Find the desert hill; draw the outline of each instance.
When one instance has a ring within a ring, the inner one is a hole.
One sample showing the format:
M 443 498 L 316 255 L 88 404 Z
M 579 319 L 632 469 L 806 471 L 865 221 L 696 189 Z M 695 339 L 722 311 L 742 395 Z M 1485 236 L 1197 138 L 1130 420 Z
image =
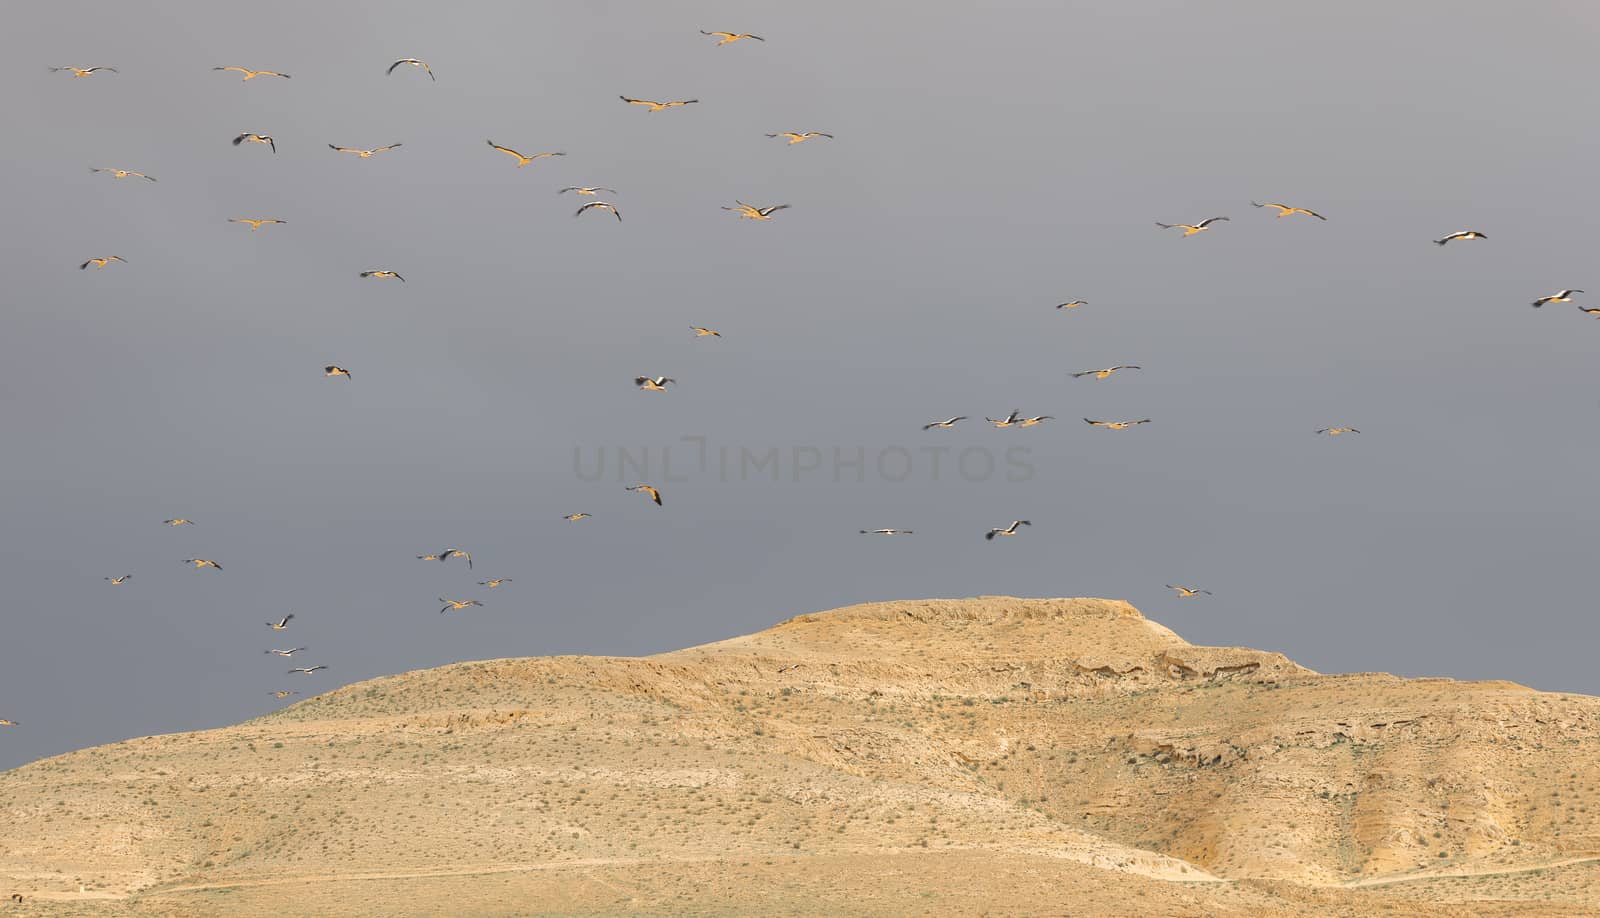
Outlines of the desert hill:
M 232 728 L 131 740 L 44 760 L 1 775 L 0 898 L 18 891 L 35 914 L 281 914 L 286 901 L 312 915 L 637 913 L 641 914 L 1502 915 L 1586 914 L 1600 909 L 1600 698 L 1542 693 L 1515 684 L 1314 673 L 1273 652 L 1193 646 L 1122 601 L 988 597 L 870 604 L 797 617 L 755 634 L 647 658 L 551 657 L 465 663 L 352 684 Z

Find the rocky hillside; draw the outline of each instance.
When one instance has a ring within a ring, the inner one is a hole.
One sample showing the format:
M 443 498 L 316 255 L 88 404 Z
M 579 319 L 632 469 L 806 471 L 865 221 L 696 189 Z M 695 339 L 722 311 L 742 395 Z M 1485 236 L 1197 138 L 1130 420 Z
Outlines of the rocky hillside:
M 1565 914 L 1600 907 L 1600 699 L 1542 693 L 1512 684 L 1315 673 L 1273 652 L 1193 646 L 1121 601 L 989 597 L 873 604 L 799 616 L 760 633 L 648 658 L 555 657 L 466 663 L 353 684 L 233 728 L 134 740 L 57 757 L 1 775 L 0 894 L 20 893 L 44 914 L 248 914 L 281 911 L 285 894 L 317 914 L 469 914 L 658 911 L 695 914 L 992 913 L 1146 914 L 1185 909 L 1224 914 Z

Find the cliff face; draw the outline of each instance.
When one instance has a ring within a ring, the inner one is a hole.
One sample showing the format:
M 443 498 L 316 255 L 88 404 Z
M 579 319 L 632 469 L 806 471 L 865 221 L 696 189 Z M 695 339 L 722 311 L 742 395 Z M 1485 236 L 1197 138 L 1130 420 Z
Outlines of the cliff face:
M 70 754 L 0 775 L 7 817 L 0 829 L 0 878 L 27 897 L 158 913 L 226 897 L 227 914 L 270 908 L 272 891 L 289 884 L 333 915 L 373 907 L 372 878 L 388 877 L 446 906 L 463 904 L 463 877 L 490 875 L 529 894 L 572 895 L 570 911 L 619 908 L 610 888 L 629 878 L 656 877 L 626 896 L 632 907 L 663 907 L 674 877 L 702 877 L 671 901 L 715 907 L 718 888 L 756 889 L 775 913 L 836 900 L 846 910 L 958 908 L 963 896 L 1023 896 L 1032 879 L 1145 897 L 1151 908 L 1296 915 L 1309 902 L 1451 914 L 1452 902 L 1517 909 L 1519 872 L 1569 861 L 1571 906 L 1600 906 L 1586 874 L 1600 850 L 1600 699 L 1544 694 L 1511 684 L 1314 673 L 1273 652 L 1193 646 L 1121 601 L 988 597 L 872 604 L 795 617 L 761 633 L 647 658 L 556 657 L 467 663 L 353 684 L 230 729 L 140 739 Z M 907 898 L 861 899 L 892 862 Z M 1412 872 L 1502 879 L 1388 882 Z M 1074 902 L 1074 913 L 1128 914 L 1113 908 Z

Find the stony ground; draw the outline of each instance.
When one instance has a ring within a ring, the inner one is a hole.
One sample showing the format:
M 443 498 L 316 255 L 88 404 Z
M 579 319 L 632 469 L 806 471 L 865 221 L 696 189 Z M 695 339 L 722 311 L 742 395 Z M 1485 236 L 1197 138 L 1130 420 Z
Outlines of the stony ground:
M 0 775 L 0 896 L 22 893 L 21 914 L 250 915 L 293 911 L 319 915 L 687 914 L 1298 915 L 1600 915 L 1600 699 L 1539 693 L 1516 685 L 1313 673 L 1274 653 L 1193 646 L 1120 601 L 987 598 L 875 604 L 798 617 L 759 634 L 648 658 L 557 657 L 468 663 L 355 684 L 229 729 L 138 739 L 46 760 Z

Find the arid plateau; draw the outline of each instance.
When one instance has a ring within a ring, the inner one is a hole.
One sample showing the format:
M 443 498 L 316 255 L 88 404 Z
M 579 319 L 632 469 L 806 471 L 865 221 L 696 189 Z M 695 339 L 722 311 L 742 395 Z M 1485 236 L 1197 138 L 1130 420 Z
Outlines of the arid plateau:
M 984 598 L 876 603 L 799 616 L 752 635 L 645 658 L 547 657 L 462 663 L 349 685 L 233 727 L 129 740 L 37 762 L 1 775 L 0 910 L 38 915 L 508 915 L 512 914 L 1266 916 L 1339 915 L 1600 915 L 1600 700 L 1503 683 L 1316 673 L 1270 651 L 1192 645 L 1120 600 Z

